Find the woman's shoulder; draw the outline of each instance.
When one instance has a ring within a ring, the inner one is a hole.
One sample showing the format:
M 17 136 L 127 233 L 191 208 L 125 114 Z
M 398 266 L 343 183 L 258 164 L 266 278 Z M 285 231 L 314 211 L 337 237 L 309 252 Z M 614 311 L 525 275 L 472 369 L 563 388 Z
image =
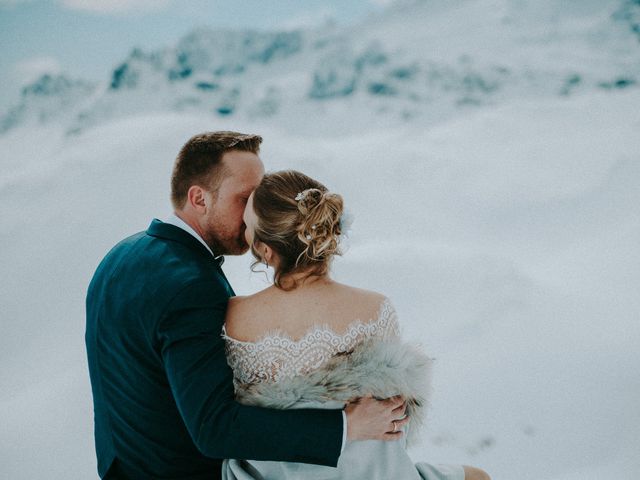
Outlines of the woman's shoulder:
M 235 296 L 230 298 L 227 307 L 225 319 L 225 331 L 228 336 L 244 341 L 248 341 L 253 339 L 261 334 L 264 328 L 263 321 L 265 317 L 269 315 L 271 305 L 264 290 L 251 295 L 243 296 Z
M 232 297 L 229 301 L 226 314 L 225 331 L 227 336 L 240 341 L 251 342 L 263 337 L 265 333 L 276 330 L 285 332 L 293 338 L 299 338 L 315 327 L 324 326 L 339 334 L 344 334 L 358 325 L 369 325 L 382 321 L 395 311 L 388 296 L 375 291 L 335 282 L 332 289 L 324 292 L 322 298 L 310 297 L 300 301 L 300 297 L 294 302 L 279 291 L 272 291 L 268 288 L 251 295 Z M 299 321 L 304 317 L 306 321 Z
M 365 310 L 369 309 L 370 310 L 376 311 L 386 304 L 392 303 L 389 297 L 379 292 L 344 284 L 338 284 L 339 287 L 344 300 L 350 305 L 357 309 Z
M 224 329 L 226 334 L 231 337 L 241 340 L 245 339 L 237 337 L 240 324 L 241 325 L 246 329 L 250 322 L 246 321 L 243 321 L 243 318 L 251 319 L 251 316 L 246 314 L 247 309 L 249 305 L 248 296 L 235 296 L 230 298 L 229 299 L 226 311 Z
M 238 315 L 250 312 L 256 310 L 263 310 L 271 304 L 272 300 L 270 293 L 270 290 L 274 287 L 270 287 L 252 294 L 243 296 L 234 296 L 229 299 L 228 307 L 227 310 L 228 314 Z
M 400 330 L 398 322 L 397 313 L 393 302 L 389 296 L 379 292 L 351 286 L 344 285 L 344 303 L 356 312 L 362 312 L 354 318 L 358 319 L 353 324 L 357 325 L 367 319 L 367 328 L 375 328 L 380 327 L 386 330 L 391 330 L 398 335 Z

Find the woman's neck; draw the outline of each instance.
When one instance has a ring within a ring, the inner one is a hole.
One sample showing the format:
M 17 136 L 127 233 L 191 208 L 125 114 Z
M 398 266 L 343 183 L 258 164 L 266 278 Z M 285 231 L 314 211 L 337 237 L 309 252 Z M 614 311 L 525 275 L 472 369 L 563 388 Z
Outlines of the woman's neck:
M 295 290 L 325 286 L 334 283 L 334 282 L 327 273 L 320 275 L 309 275 L 308 272 L 295 272 L 281 279 L 281 283 L 288 285 L 295 285 Z

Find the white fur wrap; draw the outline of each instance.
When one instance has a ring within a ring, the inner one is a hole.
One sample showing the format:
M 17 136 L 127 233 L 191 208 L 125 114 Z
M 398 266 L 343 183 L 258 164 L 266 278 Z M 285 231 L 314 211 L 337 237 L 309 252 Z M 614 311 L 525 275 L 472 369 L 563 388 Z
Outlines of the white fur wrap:
M 407 402 L 407 414 L 410 418 L 407 441 L 411 443 L 417 441 L 419 429 L 423 424 L 431 393 L 431 375 L 433 359 L 425 355 L 417 346 L 404 342 L 397 338 L 385 340 L 372 338 L 358 344 L 351 352 L 335 355 L 319 369 L 307 374 L 281 380 L 275 383 L 260 383 L 237 386 L 236 394 L 238 401 L 244 404 L 280 409 L 301 408 L 332 402 L 345 403 L 356 398 L 369 395 L 380 399 L 398 395 L 403 396 Z

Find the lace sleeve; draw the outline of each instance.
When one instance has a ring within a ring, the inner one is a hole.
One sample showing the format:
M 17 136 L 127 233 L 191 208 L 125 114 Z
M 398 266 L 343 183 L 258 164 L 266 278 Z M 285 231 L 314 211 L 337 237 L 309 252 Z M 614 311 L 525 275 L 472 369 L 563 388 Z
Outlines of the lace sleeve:
M 400 337 L 401 332 L 400 331 L 398 316 L 394 306 L 389 298 L 385 297 L 385 298 L 381 306 L 378 320 L 380 327 L 378 334 L 385 339 L 390 338 Z

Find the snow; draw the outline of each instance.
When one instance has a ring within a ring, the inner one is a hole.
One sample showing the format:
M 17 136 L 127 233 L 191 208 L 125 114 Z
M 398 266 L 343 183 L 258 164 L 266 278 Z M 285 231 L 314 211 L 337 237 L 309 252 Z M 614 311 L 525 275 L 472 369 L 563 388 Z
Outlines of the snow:
M 422 47 L 407 40 L 425 33 L 407 25 L 405 37 L 398 34 L 402 22 L 412 17 L 417 25 L 430 25 L 442 45 L 462 54 L 464 42 L 447 42 L 443 37 L 457 18 L 480 40 L 468 58 L 484 72 L 500 58 L 514 67 L 527 60 L 538 86 L 514 87 L 478 104 L 425 104 L 417 115 L 400 120 L 371 110 L 373 105 L 403 110 L 406 98 L 385 99 L 380 103 L 360 93 L 321 102 L 299 101 L 312 60 L 291 71 L 277 64 L 249 68 L 244 83 L 267 71 L 273 80 L 256 86 L 248 97 L 272 96 L 278 112 L 271 116 L 243 114 L 220 117 L 197 109 L 173 110 L 175 88 L 99 94 L 83 127 L 71 130 L 67 120 L 17 126 L 0 136 L 0 245 L 2 321 L 0 325 L 0 472 L 3 478 L 96 479 L 91 396 L 84 346 L 84 298 L 88 282 L 102 256 L 121 238 L 146 228 L 153 217 L 163 218 L 170 212 L 169 178 L 174 158 L 182 144 L 196 132 L 221 129 L 260 133 L 265 139 L 261 155 L 268 169 L 295 168 L 317 178 L 342 195 L 355 218 L 346 254 L 334 262 L 336 279 L 386 293 L 398 308 L 404 334 L 436 358 L 433 403 L 421 444 L 410 450 L 413 458 L 434 463 L 459 463 L 481 467 L 496 480 L 631 480 L 640 475 L 640 300 L 637 294 L 640 283 L 640 89 L 634 85 L 619 89 L 599 88 L 596 82 L 637 74 L 637 39 L 608 23 L 615 1 L 604 14 L 599 2 L 574 2 L 575 11 L 551 2 L 487 1 L 405 3 L 351 31 L 351 51 L 357 57 L 375 36 L 389 39 L 380 49 L 394 53 L 393 69 L 418 56 Z M 266 287 L 264 276 L 250 273 L 251 257 L 227 258 L 224 268 L 239 295 Z M 491 33 L 496 21 L 514 30 L 533 15 L 554 27 L 539 37 L 540 24 L 521 32 L 513 48 Z M 543 85 L 558 78 L 563 65 L 581 68 L 582 84 L 568 95 Z M 433 55 L 420 66 L 447 60 Z
M 525 97 L 536 99 L 604 89 L 623 89 L 635 85 L 640 77 L 636 15 L 640 16 L 639 4 L 615 0 L 562 3 L 549 1 L 532 3 L 518 0 L 417 1 L 396 4 L 352 27 L 325 26 L 313 29 L 274 32 L 198 29 L 187 34 L 175 45 L 149 52 L 136 48 L 95 87 L 57 73 L 26 87 L 15 108 L 0 117 L 0 131 L 22 125 L 55 122 L 65 125 L 71 134 L 114 119 L 142 113 L 177 112 L 215 113 L 219 116 L 248 120 L 260 116 L 277 124 L 310 134 L 318 129 L 315 121 L 300 125 L 290 121 L 303 113 L 308 117 L 324 117 L 320 129 L 331 135 L 361 132 L 363 122 L 403 124 L 408 119 L 432 125 L 458 114 L 460 109 L 503 103 Z M 28 94 L 50 84 L 59 86 L 59 96 Z
M 11 478 L 71 478 L 69 465 L 78 479 L 93 475 L 91 404 L 82 333 L 84 329 L 83 302 L 87 283 L 103 253 L 122 237 L 145 227 L 151 218 L 168 214 L 168 179 L 174 155 L 190 134 L 207 129 L 235 128 L 265 135 L 263 157 L 269 169 L 294 167 L 315 176 L 343 195 L 355 219 L 347 253 L 334 264 L 336 278 L 386 293 L 396 302 L 406 336 L 419 341 L 437 360 L 434 403 L 422 445 L 411 451 L 416 459 L 479 465 L 496 478 L 547 479 L 604 478 L 598 471 L 616 472 L 612 478 L 629 479 L 640 473 L 638 458 L 632 454 L 640 436 L 638 365 L 640 258 L 637 247 L 640 236 L 640 179 L 638 90 L 515 104 L 448 121 L 429 131 L 415 126 L 334 139 L 311 138 L 256 124 L 234 125 L 201 117 L 170 114 L 135 117 L 110 123 L 65 140 L 46 156 L 26 155 L 6 138 L 2 146 L 14 170 L 0 190 L 3 225 L 2 337 L 1 444 L 4 471 Z M 249 293 L 265 286 L 262 275 L 249 274 L 250 257 L 229 258 L 225 266 L 238 293 Z

